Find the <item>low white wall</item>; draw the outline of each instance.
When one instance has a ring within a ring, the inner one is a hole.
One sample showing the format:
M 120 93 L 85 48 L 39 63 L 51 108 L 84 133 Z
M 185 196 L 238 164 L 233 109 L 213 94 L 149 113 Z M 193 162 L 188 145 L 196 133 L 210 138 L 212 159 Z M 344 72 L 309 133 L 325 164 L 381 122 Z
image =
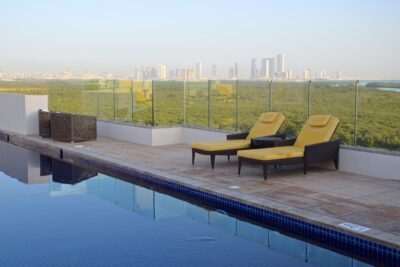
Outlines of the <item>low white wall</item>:
M 342 171 L 387 179 L 400 180 L 400 155 L 395 153 L 374 151 L 369 149 L 360 149 L 348 147 L 343 147 L 340 149 L 339 162 L 339 169 Z
M 178 127 L 155 128 L 136 126 L 131 124 L 105 121 L 98 121 L 97 126 L 98 135 L 104 137 L 135 143 L 152 146 L 156 146 L 176 144 L 182 144 L 180 143 L 189 144 L 198 141 L 205 141 L 226 140 L 226 132 L 215 131 L 202 129 L 191 128 L 178 126 Z
M 48 99 L 47 95 L 33 95 L 11 94 L 0 94 L 0 129 L 26 135 L 33 135 L 39 133 L 38 126 L 38 109 L 48 109 Z

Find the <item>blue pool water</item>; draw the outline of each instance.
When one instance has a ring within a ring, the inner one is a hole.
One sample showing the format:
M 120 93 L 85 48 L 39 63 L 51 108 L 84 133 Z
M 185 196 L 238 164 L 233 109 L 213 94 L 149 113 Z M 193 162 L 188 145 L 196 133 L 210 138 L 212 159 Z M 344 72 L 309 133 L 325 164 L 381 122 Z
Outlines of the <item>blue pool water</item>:
M 109 176 L 42 156 L 33 152 L 0 141 L 0 266 L 350 266 L 370 266 L 361 261 L 284 234 L 276 229 L 272 230 L 258 224 L 251 224 L 247 218 L 236 218 L 221 210 L 204 206 L 199 206 L 184 200 L 137 185 L 128 180 Z

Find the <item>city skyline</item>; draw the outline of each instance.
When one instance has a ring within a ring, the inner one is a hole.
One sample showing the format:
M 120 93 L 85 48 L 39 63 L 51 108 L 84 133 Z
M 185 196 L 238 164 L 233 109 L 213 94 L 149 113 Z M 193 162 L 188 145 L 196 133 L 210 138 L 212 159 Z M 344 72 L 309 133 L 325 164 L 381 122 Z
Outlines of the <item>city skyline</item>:
M 400 79 L 400 54 L 397 49 L 400 45 L 398 30 L 400 19 L 396 12 L 400 7 L 399 1 L 383 1 L 361 0 L 333 2 L 289 1 L 282 3 L 271 1 L 252 1 L 248 3 L 234 3 L 224 0 L 216 2 L 208 0 L 186 6 L 180 1 L 140 3 L 120 0 L 117 4 L 105 1 L 39 1 L 0 1 L 0 8 L 3 12 L 0 18 L 0 72 L 62 72 L 67 67 L 80 74 L 88 70 L 97 73 L 111 72 L 117 75 L 132 72 L 135 66 L 156 66 L 161 63 L 172 69 L 192 69 L 194 62 L 202 62 L 202 73 L 212 73 L 212 65 L 218 65 L 218 75 L 229 78 L 229 68 L 233 68 L 233 76 L 240 78 L 251 77 L 250 58 L 262 59 L 285 51 L 285 63 L 295 76 L 301 76 L 305 69 L 311 69 L 313 77 L 316 70 L 326 69 L 330 74 L 341 70 L 348 78 Z M 240 75 L 235 75 L 235 61 L 240 67 Z

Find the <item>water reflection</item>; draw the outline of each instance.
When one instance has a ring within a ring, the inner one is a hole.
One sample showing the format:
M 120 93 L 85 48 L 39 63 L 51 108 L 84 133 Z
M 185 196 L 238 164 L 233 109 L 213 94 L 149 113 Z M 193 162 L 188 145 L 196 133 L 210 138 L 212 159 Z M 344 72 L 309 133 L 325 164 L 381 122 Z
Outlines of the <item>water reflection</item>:
M 21 148 L 5 142 L 0 142 L 0 170 L 7 175 L 14 178 L 23 183 L 28 184 L 39 184 L 48 183 L 50 178 L 49 174 L 44 173 L 43 175 L 41 172 L 40 160 L 40 156 L 38 153 Z
M 55 196 L 66 196 L 72 194 L 86 194 L 94 196 L 114 204 L 119 207 L 138 214 L 152 220 L 163 220 L 168 218 L 181 217 L 187 217 L 201 223 L 208 224 L 231 234 L 263 245 L 271 249 L 293 257 L 316 266 L 370 266 L 351 258 L 285 235 L 276 231 L 270 230 L 230 216 L 222 211 L 216 210 L 208 210 L 179 199 L 109 176 L 102 174 L 97 174 L 96 176 L 82 181 L 76 184 L 67 183 L 63 183 L 54 179 L 50 182 L 50 195 Z M 55 164 L 52 168 L 53 174 L 58 172 L 57 168 L 62 165 Z M 63 169 L 71 170 L 72 169 L 63 167 Z

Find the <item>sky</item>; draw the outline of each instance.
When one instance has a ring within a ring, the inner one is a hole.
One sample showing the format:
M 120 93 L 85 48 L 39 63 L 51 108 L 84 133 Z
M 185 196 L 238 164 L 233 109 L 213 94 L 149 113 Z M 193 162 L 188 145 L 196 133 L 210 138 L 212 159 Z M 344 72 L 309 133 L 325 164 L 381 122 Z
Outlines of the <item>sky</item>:
M 344 77 L 400 79 L 400 0 L 378 0 L 288 0 L 284 1 L 254 0 L 204 0 L 200 1 L 156 0 L 151 1 L 117 0 L 112 1 L 98 0 L 0 0 L 0 72 L 48 72 L 57 73 L 69 68 L 76 73 L 87 71 L 99 73 L 106 72 L 118 74 L 132 73 L 135 66 L 166 64 L 168 69 L 181 68 L 193 68 L 198 61 L 203 62 L 205 75 L 209 75 L 212 64 L 217 64 L 218 76 L 227 76 L 229 67 L 238 61 L 240 78 L 248 78 L 250 74 L 250 61 L 253 57 L 258 59 L 275 56 L 279 53 L 284 53 L 286 58 L 285 67 L 299 75 L 306 67 L 313 71 L 325 68 L 330 75 L 340 69 Z

